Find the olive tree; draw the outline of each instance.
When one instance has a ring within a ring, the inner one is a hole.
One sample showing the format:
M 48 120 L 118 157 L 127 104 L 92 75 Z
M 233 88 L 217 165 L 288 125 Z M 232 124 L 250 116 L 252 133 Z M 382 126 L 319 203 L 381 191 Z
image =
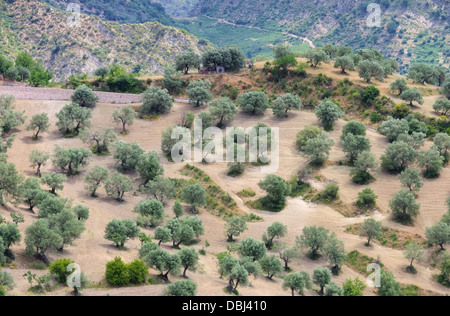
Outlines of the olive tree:
M 47 262 L 46 252 L 51 249 L 56 249 L 60 248 L 63 242 L 63 239 L 57 232 L 50 228 L 49 220 L 45 219 L 39 219 L 26 228 L 26 238 L 25 236 L 26 251 L 27 255 L 31 256 L 33 255 L 40 260 Z
M 99 99 L 97 95 L 90 88 L 85 85 L 81 85 L 76 89 L 75 90 L 71 97 L 72 102 L 77 104 L 82 107 L 89 108 L 94 108 L 96 105 Z
M 286 289 L 290 289 L 293 297 L 294 296 L 296 291 L 302 295 L 304 295 L 304 291 L 311 288 L 312 284 L 310 276 L 307 271 L 300 271 L 302 272 L 288 274 L 285 278 L 284 278 L 282 287 L 286 290 Z
M 170 284 L 168 286 L 165 293 L 168 296 L 174 296 L 179 297 L 184 296 L 188 297 L 189 296 L 196 296 L 197 290 L 197 284 L 191 280 L 183 280 L 181 281 L 177 281 Z
M 257 261 L 261 259 L 265 256 L 267 251 L 264 242 L 261 242 L 256 240 L 252 238 L 246 238 L 239 243 L 238 248 L 238 252 L 240 256 L 244 257 L 248 257 L 252 258 L 253 261 Z
M 260 187 L 267 192 L 267 195 L 262 199 L 262 203 L 269 209 L 274 210 L 280 210 L 285 206 L 286 202 L 286 198 L 290 193 L 290 188 L 287 184 L 285 180 L 278 176 L 274 175 L 268 175 L 264 180 L 259 183 Z
M 76 216 L 79 221 L 87 221 L 89 218 L 90 213 L 88 207 L 80 205 L 76 205 L 72 210 L 72 211 Z
M 355 67 L 354 61 L 353 60 L 351 56 L 347 55 L 343 56 L 337 57 L 334 65 L 334 68 L 341 68 L 341 73 L 343 74 L 347 74 L 346 70 L 350 70 L 353 71 Z
M 236 237 L 248 229 L 245 219 L 241 217 L 235 216 L 228 219 L 226 221 L 225 227 L 227 238 L 228 236 L 228 242 L 232 242 L 234 241 L 233 237 Z
M 94 146 L 93 149 L 97 155 L 101 155 L 99 154 L 109 153 L 109 148 L 111 143 L 114 143 L 118 139 L 116 135 L 113 130 L 114 129 L 108 128 L 100 128 L 99 130 L 93 131 L 84 130 L 80 133 L 80 137 L 84 142 Z
M 329 137 L 327 133 L 323 133 L 318 137 L 310 139 L 306 142 L 306 145 L 302 147 L 303 155 L 307 157 L 311 164 L 319 166 L 321 165 L 328 159 L 332 146 L 334 146 L 335 142 L 332 138 Z
M 182 197 L 183 201 L 191 205 L 191 213 L 196 213 L 197 211 L 196 207 L 205 206 L 206 204 L 206 191 L 204 187 L 200 184 L 188 184 L 184 189 L 182 192 Z
M 223 128 L 228 122 L 232 122 L 235 114 L 237 113 L 236 105 L 227 97 L 222 97 L 211 102 L 209 108 L 211 115 L 214 119 L 219 121 L 217 125 L 219 128 Z
M 153 87 L 147 89 L 142 95 L 142 105 L 140 111 L 141 116 L 157 115 L 162 114 L 169 112 L 173 105 L 173 98 L 169 93 L 167 89 L 163 89 L 158 87 Z
M 359 76 L 363 79 L 365 79 L 368 84 L 370 84 L 373 77 L 381 81 L 384 77 L 384 70 L 382 66 L 376 61 L 364 60 L 358 63 L 359 72 Z
M 200 63 L 200 57 L 194 52 L 185 52 L 178 54 L 175 58 L 175 67 L 177 71 L 183 71 L 185 75 L 189 73 L 190 68 L 195 68 L 199 67 Z
M 450 99 L 450 78 L 447 78 L 447 79 L 444 83 L 442 87 L 442 94 L 448 99 Z
M 271 280 L 272 280 L 274 275 L 278 273 L 282 272 L 283 268 L 282 264 L 280 260 L 277 256 L 273 255 L 266 255 L 266 256 L 262 258 L 259 262 L 261 266 L 263 272 L 267 273 L 267 278 Z
M 122 202 L 124 201 L 124 196 L 126 192 L 130 192 L 134 190 L 133 180 L 129 177 L 125 175 L 121 174 L 117 172 L 114 172 L 109 179 L 105 180 L 105 188 L 107 195 L 116 199 L 117 201 Z
M 155 232 L 154 236 L 155 240 L 159 240 L 158 245 L 159 246 L 162 244 L 160 243 L 165 243 L 170 241 L 172 240 L 172 236 L 171 232 L 168 228 L 159 226 L 155 229 Z
M 364 136 L 358 135 L 354 135 L 350 133 L 345 136 L 343 136 L 342 141 L 343 150 L 347 155 L 348 160 L 349 159 L 350 163 L 353 163 L 356 159 L 360 153 L 368 151 L 370 151 L 371 146 L 368 138 Z
M 417 203 L 414 194 L 408 190 L 403 190 L 398 191 L 394 198 L 389 201 L 389 204 L 393 214 L 394 218 L 402 222 L 406 222 L 416 217 L 420 214 L 420 204 Z
M 409 125 L 407 120 L 403 119 L 397 119 L 390 117 L 385 121 L 383 121 L 379 128 L 380 133 L 387 137 L 390 142 L 392 142 L 396 141 L 399 136 L 400 135 L 409 133 Z
M 146 184 L 151 181 L 152 181 L 158 176 L 163 175 L 164 171 L 162 166 L 159 161 L 159 157 L 155 151 L 153 151 L 144 154 L 140 157 L 136 166 L 136 170 L 140 176 L 145 182 L 144 183 Z
M 163 222 L 165 213 L 164 207 L 162 203 L 156 200 L 142 200 L 132 211 L 139 214 L 138 218 L 136 221 L 139 226 L 146 227 L 155 227 L 159 225 Z
M 297 133 L 296 138 L 296 144 L 299 150 L 303 150 L 303 147 L 307 145 L 306 144 L 308 140 L 316 138 L 324 134 L 324 130 L 316 126 L 312 126 L 308 125 L 302 130 Z
M 331 271 L 336 275 L 338 275 L 344 262 L 346 258 L 346 252 L 344 242 L 338 239 L 335 233 L 332 233 L 329 237 L 326 244 L 324 248 L 324 252 L 329 262 L 332 266 Z
M 267 232 L 263 233 L 262 239 L 265 243 L 267 249 L 271 249 L 273 245 L 273 242 L 275 238 L 281 238 L 286 236 L 287 234 L 287 226 L 283 224 L 280 222 L 274 222 L 273 224 L 268 227 Z
M 423 150 L 418 153 L 417 161 L 420 167 L 425 168 L 424 177 L 427 178 L 434 178 L 439 177 L 440 171 L 442 170 L 444 161 L 444 157 L 440 156 L 439 151 L 436 147 L 433 147 L 428 150 Z
M 36 177 L 41 177 L 41 167 L 45 165 L 50 158 L 50 154 L 48 152 L 36 150 L 33 150 L 30 154 L 29 159 L 31 164 L 30 167 L 35 168 L 37 168 L 36 173 Z
M 113 242 L 117 248 L 124 247 L 127 240 L 136 238 L 139 234 L 139 229 L 135 221 L 124 219 L 122 220 L 114 219 L 108 223 L 105 229 L 105 234 L 104 238 Z
M 66 245 L 73 245 L 75 239 L 79 238 L 85 230 L 85 226 L 83 221 L 79 221 L 77 217 L 71 210 L 67 209 L 63 209 L 60 213 L 53 215 L 49 216 L 48 220 L 49 222 L 49 228 L 57 233 L 63 239 L 57 250 L 61 253 Z
M 126 128 L 126 125 L 131 125 L 135 122 L 134 121 L 137 116 L 137 112 L 130 106 L 126 106 L 119 109 L 116 109 L 113 113 L 113 118 L 116 123 L 121 123 L 122 125 L 122 134 L 127 134 L 128 132 Z
M 149 182 L 143 187 L 141 187 L 141 192 L 146 194 L 151 197 L 161 202 L 161 203 L 165 203 L 165 199 L 172 199 L 175 195 L 175 184 L 171 179 L 165 178 L 162 176 L 157 176 L 155 179 Z
M 196 271 L 197 266 L 198 264 L 199 258 L 198 254 L 195 249 L 191 248 L 183 247 L 178 253 L 179 256 L 181 261 L 181 264 L 184 270 L 183 271 L 183 277 L 186 277 L 186 273 L 189 268 L 192 271 Z
M 446 163 L 449 159 L 450 142 L 450 136 L 446 133 L 439 133 L 437 134 L 436 134 L 433 140 L 435 146 L 439 151 L 440 156 L 444 157 Z
M 252 91 L 239 95 L 237 99 L 237 103 L 242 111 L 256 115 L 262 115 L 269 106 L 269 101 L 268 97 L 265 92 L 259 91 Z
M 412 147 L 416 150 L 420 149 L 425 143 L 426 135 L 425 133 L 419 132 L 412 132 L 412 134 L 401 134 L 397 137 L 397 141 L 402 141 L 406 143 Z
M 450 100 L 446 98 L 440 98 L 434 103 L 433 108 L 438 114 L 447 116 L 446 115 L 450 112 Z
M 386 153 L 381 158 L 383 168 L 389 171 L 396 172 L 400 172 L 416 161 L 417 154 L 416 150 L 412 147 L 404 142 L 400 141 L 397 141 L 393 143 L 388 145 L 386 149 Z
M 63 107 L 56 115 L 58 121 L 56 124 L 61 133 L 68 136 L 73 135 L 78 135 L 79 131 L 83 129 L 89 128 L 91 125 L 90 120 L 92 117 L 92 112 L 90 109 L 81 107 L 77 104 L 73 103 Z
M 354 169 L 351 170 L 350 174 L 353 176 L 352 179 L 353 182 L 359 184 L 367 184 L 375 179 L 374 178 L 371 173 L 376 169 L 377 169 L 378 165 L 376 158 L 373 154 L 368 151 L 365 151 L 358 154 L 356 161 L 354 163 Z
M 345 116 L 344 112 L 340 109 L 340 107 L 333 102 L 329 100 L 327 100 L 320 102 L 320 103 L 316 108 L 316 114 L 317 118 L 321 121 L 322 125 L 325 129 L 326 130 L 332 130 L 334 125 L 337 120 L 344 117 Z
M 180 271 L 182 266 L 180 256 L 177 254 L 171 254 L 159 248 L 158 248 L 145 255 L 142 259 L 149 267 L 158 270 L 160 274 L 160 276 L 163 280 L 168 281 L 169 274 L 177 275 Z
M 396 282 L 394 276 L 391 272 L 386 272 L 383 268 L 381 271 L 380 283 L 381 285 L 378 290 L 378 294 L 379 296 L 394 297 L 402 296 L 402 288 L 400 284 L 401 283 Z
M 445 244 L 450 242 L 450 227 L 447 223 L 439 222 L 439 223 L 426 229 L 426 236 L 430 244 L 440 246 L 441 250 L 443 251 L 445 250 L 444 245 Z
M 32 117 L 30 122 L 29 123 L 26 128 L 27 131 L 34 131 L 34 134 L 33 139 L 37 140 L 40 132 L 47 132 L 50 126 L 50 122 L 47 113 L 40 113 L 42 114 L 37 114 Z
M 313 226 L 309 227 L 304 227 L 303 230 L 302 235 L 296 237 L 296 244 L 301 248 L 309 248 L 310 250 L 309 255 L 312 259 L 316 259 L 320 257 L 320 253 L 326 245 L 328 238 L 328 230 L 322 227 Z
M 327 285 L 331 282 L 331 278 L 332 276 L 331 272 L 328 268 L 324 268 L 318 267 L 320 268 L 316 268 L 313 272 L 313 283 L 319 286 L 320 288 L 319 293 L 324 296 L 324 290 Z
M 395 90 L 399 91 L 398 96 L 402 95 L 402 93 L 408 89 L 408 85 L 407 81 L 403 78 L 398 78 L 390 84 L 391 91 L 392 90 L 396 91 Z
M 382 223 L 381 221 L 377 221 L 373 218 L 369 218 L 365 220 L 360 229 L 360 236 L 362 237 L 366 237 L 368 241 L 367 240 L 366 247 L 370 246 L 370 241 L 371 243 L 372 239 L 377 239 L 381 237 L 383 232 Z
M 422 93 L 417 89 L 408 89 L 401 94 L 400 98 L 405 101 L 409 102 L 409 105 L 411 106 L 415 105 L 412 103 L 415 101 L 421 105 L 425 102 L 424 101 L 422 97 Z
M 292 93 L 288 93 L 278 98 L 273 102 L 273 107 L 272 107 L 274 115 L 278 117 L 288 117 L 288 111 L 293 110 L 300 110 L 302 107 L 302 103 L 300 98 L 296 95 L 290 94 Z
M 33 177 L 34 178 L 28 178 L 20 184 L 19 188 L 20 194 L 21 197 L 24 201 L 29 207 L 30 211 L 34 212 L 33 211 L 34 207 L 38 204 L 38 202 L 48 193 L 43 191 L 40 185 L 40 183 L 38 179 Z
M 144 153 L 144 151 L 141 147 L 136 141 L 129 143 L 122 141 L 118 141 L 115 145 L 114 159 L 117 161 L 115 165 L 117 169 L 125 171 L 134 170 Z
M 20 192 L 19 187 L 23 180 L 23 175 L 19 174 L 14 164 L 0 161 L 0 205 L 3 206 L 9 201 L 12 201 L 20 197 Z
M 63 183 L 67 181 L 67 177 L 65 175 L 61 174 L 53 173 L 49 173 L 51 174 L 47 174 L 42 177 L 41 182 L 46 185 L 51 189 L 51 193 L 55 195 L 56 195 L 56 190 L 61 190 L 65 189 Z
M 336 284 L 334 282 L 330 282 L 325 288 L 325 294 L 323 294 L 327 297 L 340 297 L 344 296 L 344 290 Z
M 425 250 L 423 246 L 415 242 L 412 242 L 405 246 L 404 255 L 406 259 L 410 260 L 410 264 L 408 268 L 406 269 L 411 273 L 415 273 L 416 271 L 413 265 L 414 261 L 423 261 L 423 257 L 425 252 Z
M 90 170 L 86 175 L 83 180 L 86 185 L 85 187 L 90 193 L 91 197 L 97 197 L 96 191 L 100 188 L 101 184 L 105 182 L 108 179 L 109 175 L 109 171 L 105 168 L 100 166 L 96 166 Z
M 363 123 L 355 121 L 349 121 L 348 123 L 344 125 L 341 138 L 342 139 L 349 134 L 352 134 L 356 136 L 366 136 L 366 132 L 367 128 L 366 127 Z
M 197 80 L 199 81 L 194 81 L 189 84 L 187 89 L 187 93 L 189 97 L 191 103 L 198 107 L 209 102 L 211 99 L 212 101 L 213 96 L 210 91 L 211 87 L 211 82 L 207 80 Z
M 54 154 L 53 156 L 52 163 L 63 170 L 68 167 L 68 171 L 69 175 L 72 175 L 78 173 L 79 169 L 88 165 L 89 164 L 89 160 L 92 156 L 92 151 L 82 148 L 73 148 L 65 149 L 59 146 L 55 146 Z

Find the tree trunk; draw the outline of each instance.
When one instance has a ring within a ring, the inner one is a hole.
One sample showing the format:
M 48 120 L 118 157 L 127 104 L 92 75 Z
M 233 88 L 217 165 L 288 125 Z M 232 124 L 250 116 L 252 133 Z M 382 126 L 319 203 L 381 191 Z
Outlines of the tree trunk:
M 236 284 L 233 290 L 233 292 L 236 291 L 237 288 L 239 284 L 239 280 L 237 280 Z
M 233 242 L 233 235 L 228 234 L 228 240 L 226 241 L 230 242 Z
M 37 171 L 37 177 L 41 178 L 41 164 L 38 164 Z
M 37 139 L 40 132 L 40 127 L 39 127 L 35 135 L 36 140 Z
M 185 268 L 183 272 L 183 277 L 187 278 L 186 277 L 186 273 L 188 269 L 188 267 L 185 267 Z
M 97 144 L 97 150 L 96 150 L 98 154 L 101 154 L 102 151 L 100 150 L 102 149 L 100 145 L 100 141 L 95 140 Z
M 123 122 L 123 133 L 124 133 L 128 132 L 126 130 L 126 122 Z

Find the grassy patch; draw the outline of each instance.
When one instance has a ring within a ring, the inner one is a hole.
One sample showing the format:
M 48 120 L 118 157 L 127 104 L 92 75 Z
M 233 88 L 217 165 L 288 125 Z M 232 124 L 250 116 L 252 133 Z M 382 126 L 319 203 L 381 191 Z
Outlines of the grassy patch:
M 239 216 L 243 213 L 237 206 L 236 202 L 234 200 L 229 194 L 225 192 L 216 184 L 212 180 L 209 176 L 200 169 L 194 166 L 188 164 L 180 170 L 181 174 L 190 178 L 189 180 L 181 179 L 173 179 L 175 183 L 176 197 L 181 198 L 181 193 L 186 185 L 190 182 L 194 184 L 198 183 L 205 187 L 207 204 L 205 208 L 207 211 L 216 216 L 225 217 Z
M 370 264 L 374 263 L 378 263 L 383 268 L 383 264 L 378 261 L 378 260 L 368 256 L 362 254 L 357 250 L 355 250 L 347 254 L 347 256 L 345 260 L 345 264 L 347 265 L 355 271 L 361 274 L 366 276 L 370 275 L 373 271 L 369 272 L 368 273 L 367 268 Z
M 383 233 L 381 237 L 377 239 L 373 239 L 372 241 L 383 246 L 395 249 L 404 250 L 406 246 L 412 242 L 415 242 L 420 244 L 427 245 L 426 240 L 417 234 L 413 234 L 406 232 L 395 230 L 387 227 L 383 227 Z M 345 232 L 355 235 L 360 235 L 360 229 L 363 224 L 354 224 L 346 227 Z
M 256 194 L 253 190 L 249 189 L 245 189 L 241 191 L 238 194 L 239 197 L 244 198 L 250 197 L 254 197 Z

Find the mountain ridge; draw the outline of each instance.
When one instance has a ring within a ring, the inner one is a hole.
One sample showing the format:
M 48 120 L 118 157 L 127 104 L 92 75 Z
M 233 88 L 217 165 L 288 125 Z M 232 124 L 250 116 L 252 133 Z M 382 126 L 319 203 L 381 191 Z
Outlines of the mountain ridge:
M 141 65 L 141 74 L 160 74 L 166 66 L 172 62 L 177 54 L 184 51 L 193 51 L 200 53 L 208 48 L 209 44 L 182 30 L 169 26 L 165 26 L 158 22 L 149 22 L 141 24 L 121 24 L 114 22 L 107 22 L 93 16 L 82 14 L 79 28 L 72 28 L 66 23 L 70 13 L 55 9 L 44 3 L 34 0 L 17 0 L 11 3 L 1 2 L 2 12 L 0 16 L 0 33 L 3 38 L 0 42 L 0 51 L 8 57 L 13 58 L 21 51 L 25 51 L 37 59 L 41 59 L 46 67 L 53 71 L 57 80 L 65 80 L 71 75 L 83 73 L 93 74 L 97 68 L 118 63 L 125 67 L 129 72 L 137 65 Z

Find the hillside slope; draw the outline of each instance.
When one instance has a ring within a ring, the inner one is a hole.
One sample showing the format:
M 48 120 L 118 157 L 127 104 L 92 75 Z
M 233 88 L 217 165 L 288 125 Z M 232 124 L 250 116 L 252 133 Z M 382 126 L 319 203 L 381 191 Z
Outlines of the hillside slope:
M 208 48 L 194 36 L 184 31 L 171 27 L 167 27 L 157 22 L 150 22 L 142 24 L 122 24 L 103 21 L 97 17 L 82 15 L 80 27 L 70 27 L 67 23 L 69 13 L 52 8 L 46 4 L 36 1 L 18 0 L 12 3 L 1 2 L 0 23 L 0 50 L 13 58 L 22 50 L 43 61 L 45 66 L 55 73 L 55 79 L 64 79 L 73 74 L 88 73 L 93 73 L 98 67 L 118 63 L 131 70 L 138 64 L 142 66 L 141 74 L 156 74 L 161 73 L 166 65 L 173 62 L 176 55 L 183 51 L 192 50 L 198 53 Z
M 386 54 L 397 58 L 406 64 L 412 59 L 427 62 L 437 62 L 447 65 L 450 63 L 450 49 L 448 44 L 450 40 L 450 2 L 445 0 L 395 0 L 391 1 L 381 0 L 318 0 L 314 1 L 300 0 L 231 0 L 227 1 L 217 0 L 201 0 L 193 11 L 191 16 L 207 16 L 219 19 L 223 19 L 237 24 L 254 26 L 274 30 L 282 30 L 302 36 L 306 36 L 314 40 L 318 44 L 331 42 L 339 44 L 349 45 L 355 48 L 361 48 L 368 45 L 376 47 Z M 370 28 L 366 26 L 366 21 L 369 15 L 367 11 L 368 4 L 377 2 L 381 5 L 382 13 L 381 17 L 382 28 Z
M 166 25 L 172 25 L 174 21 L 165 11 L 163 6 L 155 1 L 145 0 L 131 0 L 127 1 L 115 0 L 41 0 L 61 10 L 65 10 L 69 4 L 74 3 L 80 5 L 81 12 L 84 13 L 98 16 L 109 21 L 115 21 L 121 23 L 138 23 L 153 22 L 157 21 Z

